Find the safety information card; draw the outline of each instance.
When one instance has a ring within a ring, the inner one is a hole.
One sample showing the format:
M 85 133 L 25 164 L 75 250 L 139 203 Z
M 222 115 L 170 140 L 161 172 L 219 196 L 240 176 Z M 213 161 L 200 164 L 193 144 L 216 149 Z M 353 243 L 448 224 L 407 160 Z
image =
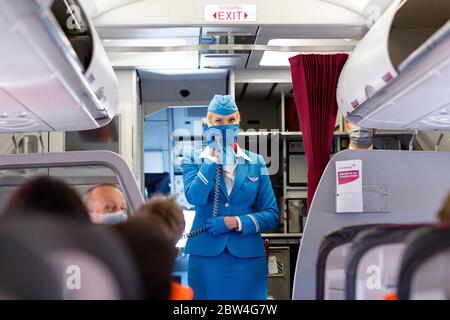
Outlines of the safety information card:
M 336 161 L 336 213 L 364 212 L 363 211 L 362 176 L 362 160 L 348 160 L 346 161 Z

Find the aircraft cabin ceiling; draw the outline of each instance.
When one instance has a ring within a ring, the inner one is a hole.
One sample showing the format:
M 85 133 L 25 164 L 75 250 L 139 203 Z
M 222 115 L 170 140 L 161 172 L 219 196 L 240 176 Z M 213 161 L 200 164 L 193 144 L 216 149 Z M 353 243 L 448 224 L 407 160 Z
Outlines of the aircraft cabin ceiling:
M 133 67 L 141 69 L 197 69 L 201 68 L 254 69 L 276 69 L 289 67 L 287 58 L 302 52 L 350 52 L 367 32 L 370 27 L 381 15 L 393 0 L 285 0 L 281 1 L 257 0 L 243 4 L 256 7 L 255 17 L 253 21 L 207 21 L 206 6 L 222 5 L 224 1 L 190 0 L 79 0 L 92 18 L 107 53 L 114 67 Z
M 168 0 L 165 1 L 161 0 L 157 1 L 153 0 L 80 0 L 91 18 L 97 18 L 104 15 L 106 20 L 118 15 L 116 10 L 125 10 L 129 12 L 135 9 L 147 6 L 152 6 L 152 8 L 157 8 L 159 3 L 161 10 L 179 6 L 195 8 L 207 4 L 220 4 L 221 1 L 194 0 L 188 1 L 183 1 L 182 5 L 180 1 Z M 282 8 L 286 5 L 297 3 L 298 7 L 303 7 L 320 2 L 324 2 L 353 12 L 362 16 L 369 16 L 377 13 L 376 10 L 378 8 L 381 14 L 393 0 L 283 0 L 284 3 L 276 3 Z M 263 4 L 262 8 L 267 8 L 268 1 L 262 1 L 254 0 L 251 4 Z M 147 23 L 153 24 L 151 21 Z

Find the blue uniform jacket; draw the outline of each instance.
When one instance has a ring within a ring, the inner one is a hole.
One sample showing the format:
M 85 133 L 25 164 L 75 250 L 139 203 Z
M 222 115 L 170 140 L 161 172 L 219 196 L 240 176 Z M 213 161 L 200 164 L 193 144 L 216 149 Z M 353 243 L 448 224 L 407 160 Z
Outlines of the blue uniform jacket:
M 220 254 L 226 247 L 233 256 L 245 258 L 265 256 L 265 248 L 260 233 L 269 231 L 278 227 L 279 213 L 266 165 L 262 156 L 243 149 L 251 160 L 251 162 L 239 157 L 234 184 L 229 196 L 227 192 L 223 174 L 220 179 L 220 188 L 218 212 L 217 216 L 239 216 L 242 223 L 242 228 L 240 232 L 234 230 L 226 234 L 214 236 L 205 231 L 188 239 L 184 253 L 206 256 L 214 256 Z M 188 201 L 195 206 L 196 215 L 193 222 L 192 231 L 205 225 L 207 219 L 212 217 L 214 194 L 215 178 L 218 165 L 208 159 L 198 159 L 198 155 L 191 155 L 184 158 L 183 167 L 183 174 L 185 194 Z

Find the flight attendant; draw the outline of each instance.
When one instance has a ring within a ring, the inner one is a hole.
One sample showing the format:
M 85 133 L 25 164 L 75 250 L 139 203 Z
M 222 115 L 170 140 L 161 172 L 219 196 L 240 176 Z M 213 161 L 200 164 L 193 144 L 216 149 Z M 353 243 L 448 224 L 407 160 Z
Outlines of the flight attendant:
M 267 282 L 268 272 L 264 244 L 260 233 L 277 228 L 279 218 L 279 212 L 266 166 L 262 156 L 240 148 L 236 141 L 239 126 L 240 116 L 234 99 L 230 96 L 215 95 L 208 107 L 205 130 L 204 134 L 208 142 L 208 146 L 185 157 L 183 164 L 183 174 L 186 199 L 194 205 L 196 214 L 184 253 L 189 253 L 188 281 L 194 292 L 194 299 L 267 299 Z

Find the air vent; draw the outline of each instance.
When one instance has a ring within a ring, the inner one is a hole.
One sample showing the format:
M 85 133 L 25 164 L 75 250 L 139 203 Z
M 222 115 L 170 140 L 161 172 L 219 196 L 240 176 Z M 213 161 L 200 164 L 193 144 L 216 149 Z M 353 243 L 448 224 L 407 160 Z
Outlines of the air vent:
M 200 52 L 200 68 L 216 68 L 239 69 L 245 68 L 250 52 L 250 50 L 234 50 L 233 46 L 254 44 L 256 32 L 256 28 L 231 27 L 227 28 L 223 27 L 206 27 L 202 29 L 200 44 L 205 45 L 211 45 L 211 49 L 204 50 Z M 221 46 L 225 47 L 226 49 L 221 48 Z
M 200 68 L 223 68 L 238 69 L 244 69 L 248 58 L 248 52 L 243 54 L 201 54 L 200 59 Z
M 7 119 L 9 120 L 4 120 L 0 121 L 0 130 L 10 131 L 14 131 L 15 130 L 20 131 L 25 129 L 29 129 L 38 126 L 38 122 L 37 124 L 34 119 Z
M 231 33 L 209 33 L 205 36 L 202 36 L 200 40 L 200 44 L 211 45 L 238 45 L 253 44 L 255 39 L 255 35 L 247 34 L 237 33 L 239 34 Z M 226 53 L 231 54 L 235 53 L 236 54 L 241 54 L 250 53 L 250 50 L 203 50 L 200 54 L 224 54 Z

